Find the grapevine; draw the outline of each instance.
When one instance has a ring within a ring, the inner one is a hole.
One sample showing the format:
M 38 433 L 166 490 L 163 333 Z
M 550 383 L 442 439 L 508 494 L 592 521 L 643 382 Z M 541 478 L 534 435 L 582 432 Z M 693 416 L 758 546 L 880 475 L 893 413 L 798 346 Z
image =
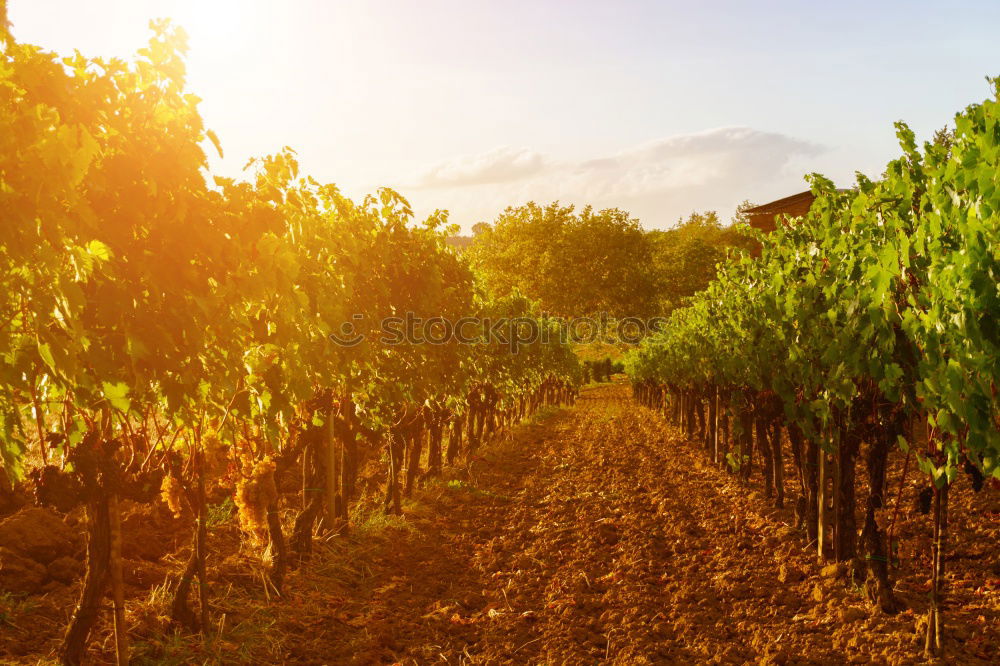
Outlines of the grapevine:
M 388 509 L 399 512 L 399 473 L 406 448 L 405 494 L 418 482 L 425 439 L 430 432 L 430 474 L 440 473 L 444 432 L 449 431 L 448 460 L 472 450 L 545 404 L 571 401 L 579 374 L 573 353 L 536 343 L 511 354 L 499 344 L 379 344 L 380 321 L 405 311 L 452 320 L 489 313 L 540 319 L 536 306 L 519 296 L 491 302 L 479 289 L 467 264 L 445 243 L 450 228 L 443 212 L 416 224 L 407 200 L 388 188 L 354 203 L 333 186 L 302 175 L 291 149 L 251 162 L 247 181 L 207 177 L 206 145 L 222 151 L 217 137 L 203 126 L 195 97 L 184 92 L 184 35 L 161 21 L 136 63 L 59 56 L 6 38 L 0 80 L 0 122 L 11 129 L 0 140 L 0 198 L 6 218 L 0 236 L 0 262 L 4 283 L 0 306 L 0 452 L 7 483 L 25 478 L 25 459 L 38 457 L 37 496 L 53 498 L 60 486 L 59 510 L 85 505 L 89 525 L 86 579 L 59 656 L 65 664 L 81 663 L 107 587 L 115 603 L 118 663 L 127 663 L 119 533 L 121 501 L 164 501 L 176 517 L 194 509 L 189 564 L 171 587 L 173 621 L 207 633 L 211 620 L 207 497 L 221 488 L 231 488 L 246 534 L 270 549 L 269 587 L 280 596 L 286 570 L 309 554 L 315 530 L 343 532 L 358 496 L 357 479 L 365 460 L 385 460 Z M 358 319 L 365 343 L 340 347 L 329 338 L 341 323 Z M 300 496 L 292 539 L 287 543 L 279 513 L 295 505 Z M 291 492 L 282 481 L 304 464 L 303 484 Z M 198 589 L 197 613 L 187 596 Z
M 888 165 L 884 178 L 875 182 L 860 175 L 853 190 L 840 191 L 820 175 L 810 177 L 815 202 L 806 216 L 785 221 L 771 235 L 756 234 L 762 249 L 759 257 L 742 256 L 721 265 L 718 279 L 672 316 L 667 327 L 630 355 L 627 364 L 637 398 L 648 406 L 666 410 L 719 461 L 746 476 L 759 455 L 767 493 L 779 507 L 783 501 L 782 438 L 786 432 L 802 484 L 801 518 L 821 557 L 864 563 L 869 596 L 887 613 L 897 610 L 889 578 L 890 546 L 876 514 L 887 502 L 886 459 L 893 448 L 912 453 L 934 491 L 933 596 L 925 646 L 928 654 L 939 653 L 948 490 L 963 466 L 987 478 L 1000 478 L 1000 409 L 995 388 L 1000 347 L 996 326 L 998 259 L 997 189 L 1000 88 L 997 96 L 956 114 L 954 136 L 917 147 L 912 130 L 897 123 L 902 155 Z M 854 471 L 863 443 L 870 490 L 864 506 L 860 538 L 855 523 Z M 838 469 L 832 544 L 824 538 L 822 512 L 828 499 L 823 470 Z

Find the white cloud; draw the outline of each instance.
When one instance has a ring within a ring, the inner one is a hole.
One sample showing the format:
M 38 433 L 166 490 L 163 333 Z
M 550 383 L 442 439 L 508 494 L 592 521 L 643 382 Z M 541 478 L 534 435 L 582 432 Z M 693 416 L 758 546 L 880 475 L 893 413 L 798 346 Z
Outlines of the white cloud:
M 527 149 L 501 148 L 477 155 L 460 158 L 429 168 L 417 181 L 414 203 L 418 209 L 449 208 L 453 220 L 468 228 L 478 220 L 491 220 L 508 205 L 517 205 L 532 200 L 542 203 L 555 200 L 582 205 L 624 208 L 640 219 L 647 228 L 666 227 L 695 210 L 717 210 L 726 220 L 741 200 L 749 199 L 759 203 L 805 190 L 802 174 L 816 170 L 815 157 L 826 152 L 821 146 L 782 134 L 743 127 L 723 127 L 690 134 L 675 135 L 640 145 L 612 155 L 574 162 L 561 162 Z
M 545 168 L 546 162 L 541 154 L 524 148 L 518 149 L 507 147 L 502 147 L 477 155 L 461 157 L 433 166 L 423 173 L 417 181 L 416 186 L 432 188 L 476 185 L 505 182 L 520 179 L 537 174 Z

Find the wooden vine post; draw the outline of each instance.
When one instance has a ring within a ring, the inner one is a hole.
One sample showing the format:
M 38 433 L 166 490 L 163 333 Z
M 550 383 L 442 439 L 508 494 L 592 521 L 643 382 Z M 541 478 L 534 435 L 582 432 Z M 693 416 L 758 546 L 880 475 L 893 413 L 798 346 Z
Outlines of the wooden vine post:
M 835 553 L 838 538 L 837 531 L 837 520 L 839 496 L 837 489 L 840 483 L 839 470 L 835 456 L 819 447 L 818 455 L 818 486 L 817 499 L 818 507 L 817 516 L 818 520 L 817 531 L 817 550 L 818 558 L 822 561 L 827 559 L 831 553 Z
M 209 605 L 209 592 L 207 578 L 207 510 L 204 449 L 199 434 L 195 456 L 195 464 L 197 472 L 197 513 L 196 546 L 195 555 L 199 586 L 200 618 L 200 629 L 203 635 L 207 635 L 210 620 Z
M 333 406 L 329 406 L 327 412 L 324 453 L 325 477 L 324 493 L 325 503 L 325 509 L 327 528 L 332 529 L 336 514 L 336 487 L 337 465 L 335 446 L 335 418 Z
M 930 604 L 928 612 L 924 651 L 925 658 L 942 657 L 943 643 L 943 628 L 942 607 L 944 592 L 944 555 L 946 547 L 948 512 L 948 497 L 950 484 L 945 473 L 944 482 L 940 487 L 934 480 L 933 511 L 932 565 Z M 926 441 L 928 454 L 937 458 L 939 463 L 944 463 L 934 443 L 933 432 L 928 428 Z
M 719 434 L 720 412 L 720 398 L 718 386 L 716 387 L 714 394 L 714 409 L 713 411 L 714 421 L 712 425 L 713 439 L 713 464 L 719 464 Z
M 127 666 L 129 662 L 129 649 L 125 617 L 124 596 L 124 588 L 122 566 L 122 542 L 121 519 L 117 493 L 112 492 L 108 498 L 110 542 L 110 575 L 114 613 L 114 632 L 116 651 L 116 666 Z
M 346 462 L 342 434 L 339 430 L 337 421 L 340 416 L 340 408 L 338 404 L 330 405 L 326 426 L 325 439 L 326 443 L 324 461 L 326 477 L 324 488 L 325 510 L 326 515 L 324 524 L 328 530 L 336 531 L 341 530 L 344 516 L 343 505 L 346 500 L 341 493 L 341 479 Z
M 828 517 L 826 509 L 827 503 L 827 456 L 824 450 L 820 450 L 818 472 L 818 481 L 817 504 L 818 508 L 817 531 L 817 552 L 818 558 L 822 561 L 825 555 L 824 546 L 828 533 Z

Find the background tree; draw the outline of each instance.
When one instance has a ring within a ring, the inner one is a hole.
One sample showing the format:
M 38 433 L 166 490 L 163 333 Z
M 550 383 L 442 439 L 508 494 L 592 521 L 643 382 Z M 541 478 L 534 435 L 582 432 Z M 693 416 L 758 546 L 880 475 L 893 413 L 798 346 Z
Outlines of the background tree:
M 486 288 L 496 296 L 517 290 L 540 302 L 549 313 L 564 316 L 576 316 L 606 312 L 613 316 L 646 316 L 654 313 L 656 300 L 652 274 L 646 268 L 652 256 L 652 246 L 638 222 L 626 212 L 618 209 L 595 211 L 589 206 L 577 212 L 573 206 L 563 206 L 555 202 L 544 207 L 532 202 L 523 206 L 507 208 L 492 225 L 476 224 L 474 241 L 469 250 L 470 260 L 482 277 Z
M 722 225 L 716 212 L 692 213 L 686 220 L 682 219 L 674 228 L 663 231 L 655 230 L 647 233 L 653 252 L 653 272 L 659 312 L 665 314 L 680 306 L 691 296 L 707 287 L 717 274 L 717 264 L 725 260 L 730 250 L 748 250 L 755 241 L 739 232 L 738 225 L 745 222 L 745 210 L 752 206 L 748 201 L 738 207 L 732 223 L 727 227 Z

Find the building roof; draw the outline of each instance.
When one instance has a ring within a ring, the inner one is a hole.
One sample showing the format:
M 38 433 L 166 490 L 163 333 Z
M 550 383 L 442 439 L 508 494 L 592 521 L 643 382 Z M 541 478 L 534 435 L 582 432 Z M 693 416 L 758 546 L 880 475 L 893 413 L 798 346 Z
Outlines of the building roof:
M 782 215 L 787 215 L 791 217 L 798 217 L 806 214 L 815 199 L 815 195 L 809 190 L 751 208 L 744 211 L 748 216 L 748 222 L 750 226 L 766 232 L 773 231 L 777 225 L 777 218 Z
M 812 192 L 807 190 L 807 191 L 792 195 L 748 209 L 744 212 L 752 216 L 757 215 L 774 215 L 780 213 L 789 213 L 794 210 L 802 210 L 802 213 L 796 213 L 797 215 L 804 214 L 808 210 L 815 198 Z

